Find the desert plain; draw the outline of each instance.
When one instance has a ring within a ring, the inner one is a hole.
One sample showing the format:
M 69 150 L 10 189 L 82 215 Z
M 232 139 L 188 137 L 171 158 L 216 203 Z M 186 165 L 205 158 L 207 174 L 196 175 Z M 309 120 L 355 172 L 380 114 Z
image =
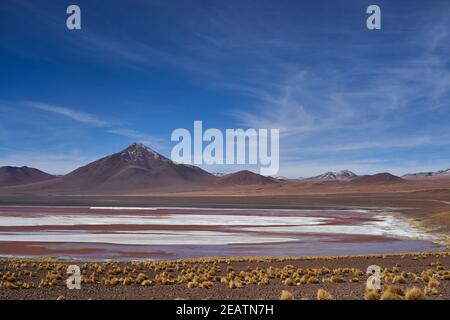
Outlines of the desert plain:
M 387 213 L 413 227 L 422 234 L 431 236 L 423 248 L 421 239 L 412 240 L 417 247 L 407 247 L 404 239 L 391 239 L 384 235 L 367 236 L 363 241 L 355 235 L 347 234 L 345 238 L 338 237 L 328 245 L 351 243 L 347 248 L 360 248 L 363 242 L 373 242 L 378 249 L 376 253 L 355 251 L 343 252 L 337 256 L 327 252 L 320 255 L 307 255 L 283 254 L 274 250 L 252 251 L 265 244 L 253 243 L 244 245 L 231 255 L 220 256 L 220 248 L 204 256 L 193 258 L 168 254 L 158 251 L 153 255 L 144 249 L 135 254 L 126 250 L 119 250 L 122 254 L 102 258 L 98 247 L 84 244 L 80 247 L 66 247 L 65 251 L 53 243 L 1 242 L 0 252 L 5 258 L 0 259 L 0 299 L 241 299 L 361 299 L 374 300 L 409 299 L 448 300 L 450 296 L 450 255 L 448 251 L 448 237 L 450 212 L 448 202 L 450 192 L 445 189 L 399 192 L 279 195 L 275 194 L 217 195 L 174 194 L 170 195 L 118 196 L 12 196 L 2 197 L 0 201 L 2 209 L 27 208 L 75 208 L 82 213 L 79 208 L 146 208 L 195 208 L 196 213 L 211 207 L 216 209 L 251 210 L 257 208 L 265 213 L 279 210 L 325 212 L 356 212 L 363 210 Z M 70 290 L 66 287 L 67 267 L 72 264 L 80 266 L 82 277 L 82 290 Z M 371 265 L 378 265 L 381 269 L 381 290 L 368 292 L 366 288 L 367 268 Z M 399 244 L 392 253 L 386 250 L 389 240 Z M 38 227 L 22 227 L 27 233 Z M 69 230 L 78 228 L 73 226 L 65 226 Z M 1 232 L 7 231 L 3 225 Z

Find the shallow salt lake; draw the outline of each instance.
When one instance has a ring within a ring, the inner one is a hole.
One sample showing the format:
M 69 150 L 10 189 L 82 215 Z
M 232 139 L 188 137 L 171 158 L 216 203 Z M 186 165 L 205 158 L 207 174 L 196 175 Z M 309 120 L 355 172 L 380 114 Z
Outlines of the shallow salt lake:
M 342 255 L 440 250 L 445 246 L 431 242 L 433 238 L 407 222 L 381 210 L 343 210 L 333 209 L 319 210 L 285 209 L 232 209 L 155 207 L 151 208 L 99 207 L 0 207 L 0 256 L 50 256 L 80 259 L 114 259 L 147 258 L 155 259 L 212 256 L 285 256 L 320 255 Z

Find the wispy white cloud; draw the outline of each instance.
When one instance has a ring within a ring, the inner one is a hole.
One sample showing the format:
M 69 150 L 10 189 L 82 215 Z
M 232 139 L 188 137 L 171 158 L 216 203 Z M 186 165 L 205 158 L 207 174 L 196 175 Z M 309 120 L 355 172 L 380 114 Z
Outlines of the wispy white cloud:
M 91 114 L 86 113 L 65 107 L 53 105 L 41 102 L 31 101 L 27 101 L 23 103 L 27 106 L 35 108 L 41 110 L 57 114 L 59 115 L 76 121 L 82 123 L 97 127 L 105 127 L 110 125 L 110 123 Z
M 271 79 L 265 86 L 234 83 L 221 84 L 222 88 L 228 89 L 257 99 L 251 110 L 237 110 L 231 114 L 244 126 L 261 128 L 266 127 L 279 128 L 282 138 L 282 158 L 297 158 L 300 164 L 302 157 L 339 152 L 346 153 L 371 151 L 372 155 L 389 149 L 412 148 L 444 144 L 442 137 L 450 132 L 433 120 L 433 110 L 447 108 L 450 102 L 450 74 L 449 65 L 450 33 L 448 26 L 450 18 L 444 18 L 445 23 L 438 19 L 432 21 L 433 17 L 423 26 L 423 32 L 414 34 L 414 38 L 402 39 L 405 48 L 413 47 L 416 49 L 404 53 L 405 57 L 394 62 L 388 60 L 380 64 L 377 60 L 372 62 L 364 56 L 367 50 L 349 51 L 347 58 L 352 61 L 346 68 L 310 68 L 300 65 L 290 64 L 286 66 L 280 65 L 278 76 Z M 351 161 L 347 162 L 351 170 Z M 357 160 L 353 165 L 358 166 Z
M 420 137 L 416 138 L 412 138 L 404 139 L 395 138 L 387 140 L 379 141 L 369 141 L 350 143 L 345 144 L 325 145 L 320 146 L 316 147 L 307 147 L 302 149 L 303 152 L 312 153 L 323 153 L 340 152 L 361 150 L 368 149 L 382 149 L 405 148 L 410 148 L 427 145 L 439 143 L 445 143 L 445 141 L 440 141 L 438 142 L 429 137 Z
M 70 108 L 53 105 L 41 102 L 31 101 L 27 101 L 23 103 L 29 107 L 51 113 L 56 114 L 81 123 L 104 130 L 108 133 L 129 138 L 134 142 L 141 142 L 147 144 L 152 147 L 158 149 L 164 149 L 165 147 L 163 139 L 157 136 L 147 134 L 134 129 L 123 128 L 108 120 L 105 120 L 100 117 Z
M 304 70 L 300 70 L 295 73 L 291 73 L 283 81 L 268 89 L 250 90 L 244 87 L 241 91 L 254 97 L 258 96 L 260 102 L 249 111 L 236 110 L 230 114 L 245 126 L 260 128 L 278 128 L 282 137 L 297 137 L 296 142 L 302 136 L 309 133 L 319 134 L 328 131 L 345 128 L 351 128 L 355 129 L 361 125 L 360 121 L 363 114 L 358 114 L 354 108 L 354 104 L 350 105 L 341 101 L 342 98 L 335 93 L 341 82 L 340 78 L 345 76 L 333 70 L 328 74 L 318 75 Z M 327 87 L 322 87 L 326 81 Z

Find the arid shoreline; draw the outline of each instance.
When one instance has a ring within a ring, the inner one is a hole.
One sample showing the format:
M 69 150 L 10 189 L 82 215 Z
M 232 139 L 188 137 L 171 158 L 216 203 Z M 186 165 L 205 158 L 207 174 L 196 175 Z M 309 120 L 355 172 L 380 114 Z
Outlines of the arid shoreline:
M 335 299 L 366 299 L 382 298 L 384 291 L 391 290 L 398 292 L 395 298 L 404 299 L 407 288 L 418 287 L 424 295 L 423 299 L 450 300 L 450 252 L 445 252 L 337 257 L 263 258 L 208 258 L 165 261 L 95 262 L 79 264 L 83 277 L 81 290 L 68 290 L 65 284 L 67 266 L 75 262 L 47 259 L 0 259 L 1 280 L 0 299 L 187 299 L 214 299 L 223 300 L 260 299 L 279 299 L 282 291 L 285 290 L 292 294 L 294 299 L 316 299 L 319 288 L 325 290 Z M 366 270 L 369 265 L 377 265 L 382 268 L 381 281 L 384 288 L 378 296 L 367 296 L 365 286 L 367 279 Z M 386 294 L 383 299 L 394 297 Z

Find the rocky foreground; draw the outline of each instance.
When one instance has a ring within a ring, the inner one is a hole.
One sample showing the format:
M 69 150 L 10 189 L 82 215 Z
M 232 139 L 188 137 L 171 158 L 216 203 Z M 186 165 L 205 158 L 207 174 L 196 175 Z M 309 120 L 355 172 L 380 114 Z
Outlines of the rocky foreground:
M 52 259 L 0 259 L 0 299 L 183 299 L 223 299 L 228 300 L 251 299 L 395 299 L 450 299 L 450 252 L 440 252 L 438 253 L 419 253 L 399 255 L 385 255 L 342 257 L 276 258 L 231 258 L 223 259 L 209 258 L 186 260 L 162 261 L 108 262 L 82 262 L 77 264 L 81 270 L 81 290 L 69 290 L 66 285 L 68 266 L 77 263 Z M 367 269 L 371 265 L 381 266 L 381 290 L 366 291 Z

